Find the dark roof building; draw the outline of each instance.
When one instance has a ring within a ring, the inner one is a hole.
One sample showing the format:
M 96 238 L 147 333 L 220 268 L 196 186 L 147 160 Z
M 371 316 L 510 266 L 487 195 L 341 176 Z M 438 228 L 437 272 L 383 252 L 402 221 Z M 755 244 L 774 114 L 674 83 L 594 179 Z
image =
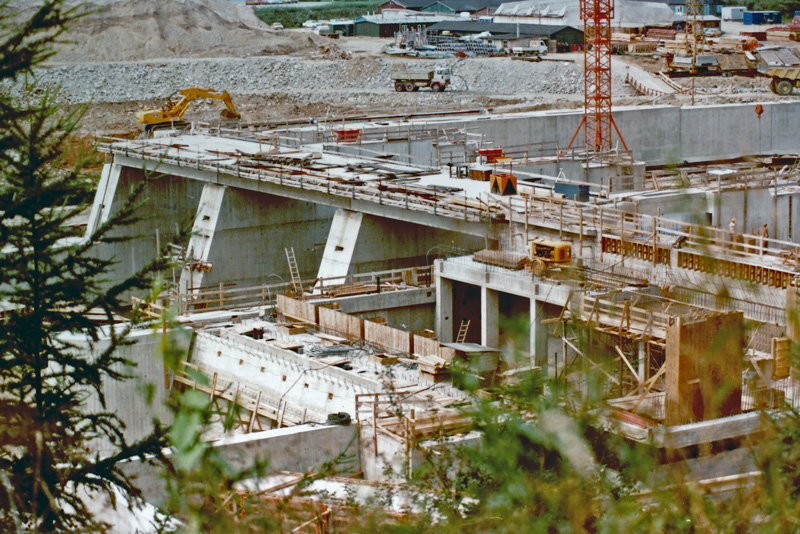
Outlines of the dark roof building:
M 461 36 L 488 32 L 494 36 L 506 35 L 516 37 L 544 37 L 561 43 L 576 44 L 583 44 L 584 35 L 582 30 L 569 26 L 559 26 L 530 24 L 498 23 L 454 20 L 439 22 L 427 28 L 428 33 L 439 33 L 447 31 L 454 35 Z
M 420 11 L 425 7 L 433 3 L 436 0 L 388 0 L 377 7 L 377 11 L 380 13 L 387 9 L 405 9 L 415 11 Z

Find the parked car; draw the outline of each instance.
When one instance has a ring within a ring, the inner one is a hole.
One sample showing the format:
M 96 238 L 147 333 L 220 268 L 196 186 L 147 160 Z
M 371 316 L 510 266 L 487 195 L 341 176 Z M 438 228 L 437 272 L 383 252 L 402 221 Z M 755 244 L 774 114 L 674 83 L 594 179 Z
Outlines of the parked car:
M 283 24 L 279 22 L 273 22 L 271 26 L 273 30 L 283 30 L 284 28 Z

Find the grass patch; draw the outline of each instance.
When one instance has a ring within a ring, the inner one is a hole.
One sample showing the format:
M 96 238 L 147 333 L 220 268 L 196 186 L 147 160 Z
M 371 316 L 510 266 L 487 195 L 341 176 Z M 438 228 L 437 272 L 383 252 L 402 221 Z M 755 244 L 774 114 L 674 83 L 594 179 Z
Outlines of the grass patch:
M 255 14 L 266 23 L 270 25 L 275 22 L 280 22 L 286 28 L 300 28 L 306 20 L 352 19 L 353 20 L 376 9 L 380 3 L 375 1 L 337 1 L 326 5 L 308 7 L 304 6 L 278 7 L 262 7 L 254 9 Z

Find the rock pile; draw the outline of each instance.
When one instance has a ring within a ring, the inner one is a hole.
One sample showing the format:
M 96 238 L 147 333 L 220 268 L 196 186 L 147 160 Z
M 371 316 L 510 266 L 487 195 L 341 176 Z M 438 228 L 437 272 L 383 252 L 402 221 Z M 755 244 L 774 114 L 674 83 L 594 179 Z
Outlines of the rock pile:
M 394 93 L 390 72 L 397 66 L 411 70 L 428 70 L 438 66 L 452 66 L 456 75 L 452 89 L 494 95 L 536 94 L 565 95 L 579 95 L 583 89 L 581 68 L 578 64 L 549 62 L 531 63 L 499 59 L 483 60 L 473 59 L 456 62 L 419 60 L 397 60 L 379 58 L 339 59 L 311 59 L 284 57 L 194 59 L 124 63 L 104 63 L 62 66 L 38 70 L 36 76 L 41 88 L 61 86 L 61 97 L 67 103 L 102 102 L 120 102 L 162 98 L 184 87 L 204 87 L 228 90 L 233 96 L 284 93 L 292 95 L 321 95 L 335 93 Z M 400 97 L 426 98 L 427 90 L 410 95 L 395 94 Z

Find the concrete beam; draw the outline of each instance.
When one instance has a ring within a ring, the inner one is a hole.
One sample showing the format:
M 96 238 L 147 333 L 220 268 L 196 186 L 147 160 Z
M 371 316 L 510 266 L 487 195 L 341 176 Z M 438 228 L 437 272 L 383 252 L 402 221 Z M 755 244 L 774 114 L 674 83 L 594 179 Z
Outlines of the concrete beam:
M 757 411 L 733 416 L 704 421 L 696 423 L 667 427 L 658 427 L 653 430 L 653 441 L 656 446 L 673 449 L 681 448 L 728 439 L 747 436 L 764 430 L 761 412 Z
M 373 293 L 351 297 L 337 298 L 336 302 L 340 305 L 340 311 L 352 315 L 401 308 L 433 304 L 436 300 L 436 290 L 432 288 L 419 288 L 385 292 L 379 294 Z M 328 302 L 329 298 L 324 300 Z
M 363 214 L 341 209 L 337 209 L 332 222 L 319 270 L 317 278 L 333 279 L 329 283 L 344 283 L 346 276 L 350 273 L 353 255 L 358 240 Z
M 203 188 L 188 247 L 188 255 L 189 263 L 182 271 L 180 281 L 180 289 L 182 294 L 186 294 L 190 291 L 196 291 L 203 286 L 204 275 L 206 271 L 206 266 L 211 267 L 208 260 L 226 188 L 212 184 L 206 184 Z
M 543 304 L 535 298 L 530 298 L 530 353 L 532 356 L 534 364 L 542 367 L 545 373 L 547 372 L 547 353 L 548 333 L 546 324 L 542 324 L 542 320 L 547 319 Z
M 481 286 L 481 344 L 490 347 L 498 348 L 499 342 L 499 295 L 497 291 L 490 289 L 485 286 Z
M 114 163 L 106 163 L 103 168 L 87 226 L 86 233 L 87 238 L 90 236 L 108 219 L 118 185 L 122 167 L 121 165 Z
M 453 334 L 453 288 L 452 281 L 444 277 L 439 275 L 439 270 L 442 266 L 442 262 L 438 259 L 435 263 L 436 276 L 435 278 L 437 299 L 436 300 L 436 331 L 439 341 L 445 343 L 450 343 L 454 341 Z
M 269 472 L 287 471 L 302 473 L 311 473 L 318 470 L 326 463 L 334 460 L 341 455 L 354 461 L 337 467 L 344 475 L 357 473 L 361 470 L 358 437 L 359 426 L 354 424 L 349 426 L 322 426 L 302 425 L 231 437 L 225 437 L 211 444 L 228 463 L 235 469 L 246 469 L 253 466 L 253 460 L 267 460 Z M 142 492 L 145 500 L 157 506 L 166 505 L 168 494 L 162 465 L 136 460 L 122 463 L 122 470 Z M 167 457 L 171 456 L 171 451 L 166 451 Z
M 143 169 L 161 174 L 183 177 L 193 180 L 221 185 L 319 204 L 375 216 L 481 237 L 491 237 L 508 225 L 489 224 L 485 222 L 467 221 L 438 215 L 431 213 L 382 204 L 360 199 L 356 199 L 267 182 L 262 182 L 221 172 L 217 173 L 181 166 L 115 154 L 114 164 L 139 170 Z

